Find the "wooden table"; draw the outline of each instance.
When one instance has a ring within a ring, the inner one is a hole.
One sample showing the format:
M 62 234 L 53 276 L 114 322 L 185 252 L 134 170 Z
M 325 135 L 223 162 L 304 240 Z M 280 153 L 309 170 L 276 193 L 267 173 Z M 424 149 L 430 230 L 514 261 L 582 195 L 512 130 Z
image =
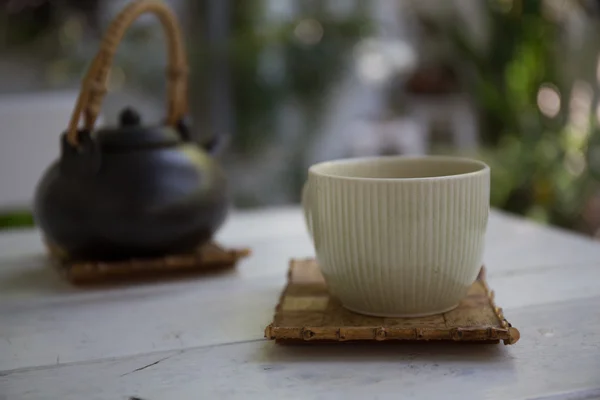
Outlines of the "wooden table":
M 400 398 L 521 399 L 600 399 L 600 245 L 586 238 L 536 225 L 504 214 L 492 213 L 485 256 L 489 282 L 510 321 L 521 330 L 521 339 L 515 346 L 424 343 L 301 346 L 283 347 L 264 340 L 262 331 L 269 322 L 283 286 L 289 258 L 309 256 L 313 253 L 299 209 L 287 208 L 234 214 L 219 235 L 220 241 L 229 246 L 250 246 L 255 254 L 229 273 L 179 281 L 89 290 L 69 286 L 48 266 L 37 231 L 22 231 L 0 234 L 0 399 L 110 399 L 114 400 L 137 396 L 147 400 L 223 399 Z

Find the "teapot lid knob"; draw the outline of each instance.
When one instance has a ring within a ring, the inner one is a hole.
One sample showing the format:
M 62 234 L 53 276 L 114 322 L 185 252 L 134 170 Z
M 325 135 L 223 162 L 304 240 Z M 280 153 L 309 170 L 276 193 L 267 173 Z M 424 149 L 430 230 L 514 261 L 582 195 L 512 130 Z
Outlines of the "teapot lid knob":
M 139 126 L 141 120 L 140 116 L 137 111 L 130 107 L 127 107 L 121 112 L 119 117 L 120 125 L 124 127 Z

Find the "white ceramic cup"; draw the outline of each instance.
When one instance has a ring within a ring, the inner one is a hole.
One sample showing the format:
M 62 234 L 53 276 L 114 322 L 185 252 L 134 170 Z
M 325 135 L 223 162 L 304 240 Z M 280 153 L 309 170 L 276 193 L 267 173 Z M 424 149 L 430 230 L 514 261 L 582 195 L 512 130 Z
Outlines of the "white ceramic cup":
M 412 317 L 438 314 L 455 308 L 464 297 L 480 271 L 489 211 L 490 169 L 485 163 L 469 159 L 433 156 L 415 157 L 392 156 L 338 160 L 320 163 L 309 167 L 309 177 L 303 192 L 303 205 L 308 227 L 313 239 L 317 258 L 331 293 L 338 297 L 346 309 L 363 314 L 388 317 Z

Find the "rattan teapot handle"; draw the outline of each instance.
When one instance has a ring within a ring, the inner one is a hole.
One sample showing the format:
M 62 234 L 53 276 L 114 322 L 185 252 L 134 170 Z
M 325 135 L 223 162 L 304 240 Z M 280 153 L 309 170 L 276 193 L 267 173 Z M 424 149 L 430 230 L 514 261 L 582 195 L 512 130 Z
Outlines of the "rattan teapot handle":
M 91 131 L 93 128 L 106 92 L 106 81 L 118 45 L 129 26 L 141 15 L 148 12 L 156 15 L 160 21 L 166 34 L 168 47 L 167 96 L 167 116 L 166 123 L 174 127 L 187 111 L 187 58 L 184 49 L 180 27 L 176 18 L 170 8 L 161 1 L 153 0 L 135 0 L 121 11 L 108 28 L 102 40 L 100 49 L 88 70 L 83 82 L 67 131 L 67 142 L 75 147 L 79 145 L 78 128 L 82 113 L 84 118 L 84 129 Z

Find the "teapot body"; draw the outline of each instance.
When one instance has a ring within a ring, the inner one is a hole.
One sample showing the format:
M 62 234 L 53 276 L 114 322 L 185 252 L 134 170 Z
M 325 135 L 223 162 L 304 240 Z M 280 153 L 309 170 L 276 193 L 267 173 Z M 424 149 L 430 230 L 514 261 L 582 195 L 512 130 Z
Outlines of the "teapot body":
M 63 140 L 63 151 L 60 159 L 48 168 L 37 187 L 34 203 L 34 216 L 48 243 L 74 259 L 97 260 L 111 260 L 152 257 L 189 252 L 208 241 L 225 220 L 229 204 L 226 180 L 223 171 L 210 155 L 192 143 L 184 142 L 174 146 L 151 146 L 134 149 L 116 149 L 101 151 L 96 148 L 89 152 L 72 149 Z
M 98 52 L 89 66 L 62 142 L 60 159 L 49 167 L 39 182 L 34 198 L 34 216 L 50 247 L 67 258 L 92 261 L 155 257 L 192 251 L 209 240 L 225 219 L 228 203 L 225 176 L 213 158 L 199 146 L 191 141 L 187 120 L 187 59 L 181 33 L 174 13 L 161 1 L 139 0 L 129 3 L 108 27 Z M 128 108 L 121 113 L 119 126 L 95 130 L 95 123 L 105 94 L 111 64 L 120 40 L 130 25 L 143 13 L 154 13 L 163 27 L 167 38 L 168 52 L 166 117 L 159 126 L 144 126 L 135 110 Z

